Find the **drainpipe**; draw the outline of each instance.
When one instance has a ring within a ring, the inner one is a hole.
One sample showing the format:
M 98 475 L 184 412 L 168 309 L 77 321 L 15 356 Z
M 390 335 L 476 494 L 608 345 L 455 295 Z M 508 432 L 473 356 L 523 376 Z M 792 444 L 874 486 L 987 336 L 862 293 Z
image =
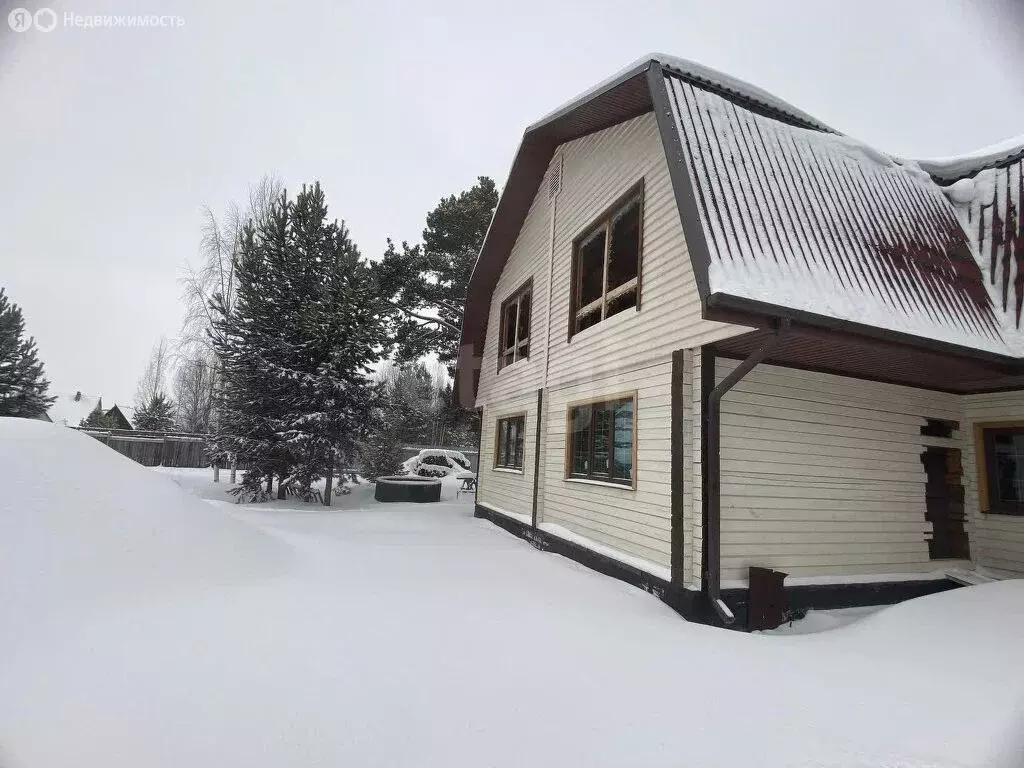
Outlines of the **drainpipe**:
M 706 454 L 708 478 L 707 526 L 705 532 L 707 540 L 706 592 L 713 608 L 724 623 L 728 625 L 733 623 L 735 616 L 721 597 L 720 537 L 721 531 L 721 457 L 720 453 L 721 401 L 724 395 L 780 344 L 790 327 L 790 319 L 782 319 L 774 329 L 772 336 L 757 348 L 728 375 L 709 392 L 706 408 L 706 416 L 708 424 Z

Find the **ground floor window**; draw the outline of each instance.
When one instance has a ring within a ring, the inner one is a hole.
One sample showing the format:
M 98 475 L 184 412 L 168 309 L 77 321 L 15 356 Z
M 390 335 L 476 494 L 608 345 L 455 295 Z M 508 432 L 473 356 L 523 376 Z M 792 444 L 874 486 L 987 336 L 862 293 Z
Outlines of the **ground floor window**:
M 983 510 L 990 513 L 1024 515 L 1024 426 L 995 426 L 981 428 L 984 457 L 984 485 L 987 492 L 987 507 L 982 503 Z
M 568 413 L 568 434 L 566 475 L 570 478 L 597 480 L 632 486 L 635 478 L 636 434 L 636 394 L 627 394 L 602 400 L 570 405 Z
M 523 469 L 524 461 L 525 414 L 499 418 L 496 427 L 496 445 L 494 466 L 497 468 L 519 470 Z

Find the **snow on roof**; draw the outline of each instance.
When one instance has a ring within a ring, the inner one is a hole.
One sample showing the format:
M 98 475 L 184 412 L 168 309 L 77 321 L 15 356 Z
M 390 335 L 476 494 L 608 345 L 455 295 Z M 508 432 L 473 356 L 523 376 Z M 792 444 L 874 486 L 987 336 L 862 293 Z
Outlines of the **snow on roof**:
M 50 420 L 55 424 L 76 427 L 101 403 L 101 396 L 86 395 L 80 392 L 60 393 L 56 395 L 56 399 L 46 413 Z
M 967 235 L 971 249 L 982 269 L 984 282 L 1000 319 L 1004 333 L 1015 355 L 1024 355 L 1024 334 L 1020 333 L 1024 293 L 1024 211 L 1024 153 L 1015 162 L 996 168 L 983 169 L 971 178 L 963 178 L 943 189 L 955 210 Z
M 627 74 L 652 62 L 656 62 L 690 78 L 744 98 L 822 130 L 834 132 L 828 125 L 776 96 L 746 81 L 691 60 L 657 52 L 653 52 L 639 58 L 611 76 L 566 102 L 528 127 L 527 131 L 534 129 L 559 114 L 588 100 Z
M 710 252 L 709 285 L 711 291 L 1000 354 L 1009 354 L 993 305 L 954 210 L 929 175 L 911 161 L 898 161 L 849 137 L 795 126 L 757 113 L 730 99 L 666 72 L 666 83 L 677 131 L 687 159 Z
M 916 162 L 926 171 L 941 180 L 951 181 L 1006 162 L 1024 156 L 1024 133 L 963 155 L 943 158 L 921 159 Z

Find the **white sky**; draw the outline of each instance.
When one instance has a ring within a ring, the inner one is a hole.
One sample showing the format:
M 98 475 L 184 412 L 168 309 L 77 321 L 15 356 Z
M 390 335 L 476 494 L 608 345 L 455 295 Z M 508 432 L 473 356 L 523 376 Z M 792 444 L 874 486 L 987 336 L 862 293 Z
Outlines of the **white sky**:
M 102 394 L 105 404 L 130 403 L 153 343 L 163 334 L 174 337 L 181 321 L 179 277 L 184 260 L 196 257 L 202 203 L 221 209 L 267 172 L 275 172 L 292 188 L 319 178 L 334 216 L 345 219 L 365 255 L 379 256 L 386 236 L 417 241 L 427 213 L 441 197 L 471 185 L 477 175 L 492 175 L 501 186 L 525 125 L 650 50 L 691 58 L 749 80 L 845 132 L 889 151 L 915 157 L 956 154 L 1024 132 L 1024 5 L 1016 0 L 749 0 L 557 1 L 552 0 L 392 2 L 153 0 L 53 0 L 45 5 L 62 14 L 175 14 L 186 20 L 183 28 L 34 30 L 14 34 L 5 23 L 10 9 L 44 7 L 38 0 L 0 1 L 0 283 L 23 308 L 55 390 Z

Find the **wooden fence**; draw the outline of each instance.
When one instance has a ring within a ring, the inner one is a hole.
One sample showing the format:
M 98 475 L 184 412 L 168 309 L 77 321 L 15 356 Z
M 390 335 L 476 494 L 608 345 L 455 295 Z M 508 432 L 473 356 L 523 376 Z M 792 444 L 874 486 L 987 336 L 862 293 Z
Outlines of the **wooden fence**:
M 207 436 L 198 434 L 148 432 L 124 430 L 99 430 L 81 427 L 82 431 L 125 456 L 145 466 L 161 466 L 191 468 L 204 468 L 210 466 L 210 461 L 205 449 Z

